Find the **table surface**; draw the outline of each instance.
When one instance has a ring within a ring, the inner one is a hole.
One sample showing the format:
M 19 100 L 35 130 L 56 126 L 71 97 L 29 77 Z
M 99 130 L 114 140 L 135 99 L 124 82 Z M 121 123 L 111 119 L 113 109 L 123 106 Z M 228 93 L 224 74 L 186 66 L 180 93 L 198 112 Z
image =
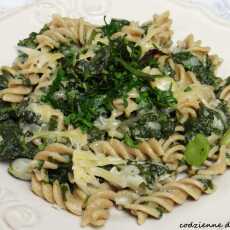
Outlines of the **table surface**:
M 230 20 L 230 0 L 180 0 L 183 1 L 188 1 L 193 3 L 197 5 L 197 4 L 203 6 L 208 7 L 212 12 L 220 17 Z M 9 12 L 13 12 L 11 11 L 16 9 L 16 8 L 24 6 L 28 4 L 34 3 L 40 1 L 47 1 L 45 0 L 0 0 L 0 16 Z

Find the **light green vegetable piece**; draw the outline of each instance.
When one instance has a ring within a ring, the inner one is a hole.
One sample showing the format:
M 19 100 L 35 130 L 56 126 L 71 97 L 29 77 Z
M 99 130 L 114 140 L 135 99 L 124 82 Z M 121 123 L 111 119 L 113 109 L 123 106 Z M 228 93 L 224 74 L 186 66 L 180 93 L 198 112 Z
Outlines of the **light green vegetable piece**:
M 24 158 L 19 158 L 10 163 L 8 170 L 9 174 L 15 177 L 15 178 L 27 181 L 31 180 L 32 172 L 30 168 L 30 164 L 32 161 L 32 160 Z
M 187 163 L 193 166 L 198 166 L 202 165 L 205 160 L 207 159 L 210 148 L 207 138 L 202 134 L 197 134 L 194 139 L 189 142 L 186 147 L 185 154 L 185 159 Z
M 220 144 L 223 145 L 229 145 L 230 143 L 230 129 L 228 129 L 225 133 L 221 139 Z

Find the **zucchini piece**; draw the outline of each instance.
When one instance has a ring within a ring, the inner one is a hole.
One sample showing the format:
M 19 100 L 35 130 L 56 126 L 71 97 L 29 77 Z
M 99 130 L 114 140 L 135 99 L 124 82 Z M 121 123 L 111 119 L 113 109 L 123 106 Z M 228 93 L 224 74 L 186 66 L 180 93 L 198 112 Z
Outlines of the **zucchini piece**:
M 31 179 L 32 174 L 30 166 L 30 164 L 32 161 L 32 160 L 24 158 L 20 158 L 11 162 L 8 169 L 8 173 L 14 177 L 18 179 L 24 180 L 26 181 L 30 181 Z

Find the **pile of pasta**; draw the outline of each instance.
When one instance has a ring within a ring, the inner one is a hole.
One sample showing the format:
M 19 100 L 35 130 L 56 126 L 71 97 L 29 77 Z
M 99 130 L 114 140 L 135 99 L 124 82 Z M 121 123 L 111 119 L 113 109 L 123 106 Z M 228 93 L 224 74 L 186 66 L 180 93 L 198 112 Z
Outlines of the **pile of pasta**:
M 44 31 L 36 35 L 36 44 L 35 48 L 23 47 L 18 48 L 27 58 L 17 58 L 12 67 L 2 67 L 1 72 L 9 76 L 8 87 L 0 91 L 0 100 L 14 104 L 19 104 L 29 100 L 28 107 L 41 118 L 42 122 L 47 123 L 53 117 L 57 117 L 57 128 L 53 131 L 42 130 L 42 125 L 36 133 L 27 139 L 37 145 L 42 143 L 42 136 L 51 135 L 53 140 L 43 144 L 43 148 L 38 152 L 30 163 L 32 192 L 45 200 L 81 217 L 82 226 L 91 225 L 96 227 L 104 225 L 109 217 L 111 208 L 116 207 L 137 217 L 138 224 L 143 224 L 148 217 L 158 219 L 165 213 L 171 212 L 176 206 L 181 205 L 188 199 L 197 200 L 204 194 L 212 193 L 214 189 L 212 182 L 215 177 L 224 173 L 229 165 L 230 143 L 223 134 L 218 135 L 213 133 L 206 137 L 210 148 L 204 162 L 199 166 L 190 165 L 185 160 L 185 152 L 187 147 L 184 124 L 189 120 L 196 119 L 202 106 L 215 110 L 220 100 L 230 106 L 230 86 L 225 81 L 220 79 L 220 89 L 217 94 L 213 86 L 201 82 L 195 72 L 186 69 L 184 64 L 177 64 L 170 55 L 178 51 L 189 52 L 195 57 L 202 62 L 208 57 L 215 71 L 221 63 L 221 59 L 216 55 L 210 55 L 210 48 L 202 46 L 201 41 L 196 41 L 192 35 L 187 36 L 183 41 L 179 41 L 175 46 L 172 42 L 172 21 L 169 17 L 169 11 L 159 15 L 154 15 L 152 20 L 141 25 L 135 21 L 123 26 L 110 37 L 105 36 L 99 27 L 80 19 L 74 19 L 55 16 Z M 114 99 L 112 104 L 113 108 L 109 117 L 101 117 L 94 122 L 95 127 L 107 133 L 106 139 L 90 140 L 88 133 L 81 129 L 65 123 L 65 115 L 62 111 L 40 101 L 40 97 L 53 83 L 57 74 L 57 69 L 64 56 L 61 52 L 55 52 L 61 47 L 74 43 L 87 50 L 77 58 L 84 60 L 89 60 L 95 55 L 94 50 L 101 44 L 109 44 L 109 40 L 123 37 L 141 47 L 142 57 L 153 49 L 159 50 L 155 56 L 159 67 L 146 66 L 142 71 L 147 76 L 157 76 L 162 74 L 162 70 L 166 64 L 173 73 L 173 77 L 151 79 L 148 84 L 162 90 L 166 87 L 170 88 L 177 102 L 174 108 L 177 123 L 173 133 L 164 138 L 153 137 L 140 139 L 135 146 L 131 146 L 124 141 L 124 135 L 119 127 L 123 120 L 135 115 L 139 108 L 138 100 L 140 92 L 135 88 L 129 91 L 126 100 L 119 98 Z M 25 84 L 28 79 L 31 84 Z M 225 119 L 227 114 L 222 114 Z

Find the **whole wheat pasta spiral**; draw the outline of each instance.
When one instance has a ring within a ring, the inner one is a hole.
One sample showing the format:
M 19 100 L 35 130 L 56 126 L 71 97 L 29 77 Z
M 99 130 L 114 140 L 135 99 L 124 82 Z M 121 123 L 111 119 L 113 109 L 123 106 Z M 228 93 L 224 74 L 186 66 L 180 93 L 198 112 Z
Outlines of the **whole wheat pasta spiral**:
M 109 217 L 109 209 L 113 207 L 113 200 L 115 196 L 115 192 L 114 192 L 110 190 L 106 190 L 102 191 L 99 191 L 89 197 L 85 205 L 85 209 L 83 213 L 81 226 L 91 225 L 97 227 L 104 225 L 106 221 Z
M 198 171 L 198 175 L 199 174 L 210 176 L 220 175 L 224 173 L 225 172 L 227 168 L 226 153 L 227 151 L 226 146 L 223 145 L 219 148 L 217 148 L 213 151 L 211 148 L 210 152 L 215 152 L 216 149 L 217 151 L 217 158 L 216 160 L 213 156 L 215 154 L 211 153 L 212 156 L 209 157 L 211 157 L 215 159 L 215 160 L 213 164 L 212 162 L 206 169 L 201 169 Z
M 169 48 L 171 45 L 172 44 L 171 37 L 173 33 L 171 29 L 172 20 L 169 18 L 169 13 L 168 11 L 158 15 L 156 15 L 154 16 L 152 21 L 147 24 L 148 28 L 147 30 L 147 34 L 137 43 L 142 47 L 142 51 L 143 53 L 147 51 L 148 51 L 147 44 L 153 43 L 162 48 Z M 151 47 L 151 45 L 148 46 Z
M 147 141 L 142 141 L 138 146 L 138 148 L 133 148 L 129 147 L 121 141 L 116 139 L 111 139 L 108 141 L 98 141 L 91 144 L 90 146 L 96 154 L 97 153 L 101 153 L 106 155 L 117 156 L 118 156 L 124 159 L 139 159 L 137 160 L 154 159 L 159 160 L 160 158 L 164 153 L 161 144 L 161 142 L 157 140 L 153 138 Z
M 35 194 L 51 203 L 55 203 L 61 208 L 65 209 L 71 212 L 76 215 L 81 215 L 82 211 L 82 205 L 84 200 L 80 199 L 81 197 L 78 196 L 78 188 L 73 184 L 74 190 L 71 190 L 68 183 L 64 183 L 64 184 L 57 179 L 50 181 L 49 174 L 48 170 L 55 170 L 59 168 L 61 164 L 67 164 L 71 162 L 71 156 L 74 150 L 62 144 L 56 143 L 50 145 L 45 148 L 45 150 L 38 153 L 31 164 L 32 172 L 33 172 L 31 184 L 32 190 Z M 71 185 L 73 183 L 72 175 L 70 171 L 68 174 L 68 181 Z
M 126 117 L 129 117 L 131 114 L 133 112 L 137 110 L 138 110 L 138 104 L 132 99 L 138 98 L 139 94 L 138 94 L 137 90 L 134 89 L 130 91 L 127 96 L 127 106 L 125 106 L 124 100 L 120 98 L 113 101 L 113 106 L 120 112 L 125 113 Z
M 184 67 L 182 66 L 184 65 L 179 64 L 175 64 L 174 68 L 175 68 L 176 75 L 175 76 L 176 80 L 183 84 L 189 84 L 187 85 L 194 83 L 200 83 L 198 79 L 196 77 L 194 73 L 189 71 L 186 72 Z
M 24 79 L 17 79 L 16 76 L 16 71 L 14 67 L 3 67 L 1 70 L 2 72 L 8 76 L 8 83 L 6 88 L 1 90 L 0 91 L 0 99 L 2 99 L 4 101 L 14 103 L 19 103 L 23 101 L 25 96 L 29 95 L 31 93 L 32 89 L 32 87 L 31 86 L 27 86 L 23 80 Z
M 74 150 L 62 144 L 57 143 L 53 143 L 55 144 L 48 145 L 44 150 L 37 153 L 34 158 L 34 161 L 42 161 L 43 163 L 43 168 L 48 169 L 57 169 L 59 163 L 67 163 L 70 161 Z
M 177 107 L 177 114 L 179 118 L 181 123 L 187 122 L 186 121 L 190 118 L 196 118 L 197 116 L 197 111 L 200 107 L 200 106 L 199 102 L 195 101 L 194 102 L 192 101 L 186 101 L 182 103 L 180 103 Z
M 113 39 L 121 36 L 126 36 L 127 40 L 134 42 L 139 42 L 142 37 L 144 33 L 144 31 L 137 23 L 133 22 L 129 23 L 131 24 L 122 27 L 121 31 L 114 34 L 113 35 L 112 37 Z
M 228 85 L 224 87 L 220 94 L 219 98 L 224 100 L 228 102 L 230 102 L 230 85 Z
M 52 49 L 58 47 L 62 44 L 67 44 L 71 42 L 72 41 L 76 43 L 77 44 L 85 45 L 86 44 L 90 41 L 92 35 L 95 30 L 95 26 L 85 21 L 81 18 L 77 19 L 63 18 L 59 16 L 54 16 L 52 21 L 48 24 L 49 29 L 42 33 L 43 34 L 38 35 L 36 39 L 38 43 L 38 48 L 47 47 Z
M 55 180 L 52 184 L 50 184 L 46 182 L 39 181 L 39 179 L 35 177 L 37 176 L 33 174 L 31 183 L 32 189 L 32 191 L 38 196 L 42 198 L 51 203 L 56 204 L 61 208 L 65 209 L 70 212 L 78 216 L 81 216 L 82 212 L 82 207 L 83 201 L 75 194 L 77 194 L 75 190 L 74 190 L 73 194 L 71 191 L 68 185 L 64 184 L 65 185 L 61 185 L 59 181 Z M 63 195 L 63 190 L 65 191 Z
M 31 93 L 32 89 L 33 88 L 21 85 L 16 85 L 18 86 L 11 86 L 8 88 L 1 90 L 0 91 L 0 98 L 4 101 L 14 103 L 19 103 L 23 101 L 25 96 L 29 95 Z
M 200 40 L 196 41 L 194 40 L 194 36 L 191 34 L 187 36 L 183 41 L 179 41 L 178 43 L 178 47 L 184 50 L 189 51 L 195 55 L 202 58 L 203 57 L 207 55 L 209 53 L 210 49 L 209 47 L 202 47 L 201 44 L 202 42 Z
M 160 190 L 149 195 L 140 197 L 130 204 L 125 204 L 121 207 L 128 210 L 133 214 L 138 217 L 138 224 L 143 224 L 147 216 L 155 218 L 160 218 L 162 214 L 162 208 L 166 212 L 171 212 L 176 205 L 181 205 L 189 198 L 193 198 L 191 199 L 197 200 L 201 197 L 202 193 L 206 193 L 207 189 L 203 183 L 199 179 L 195 178 L 184 178 L 167 184 Z M 144 216 L 139 214 L 143 212 Z
M 162 148 L 164 152 L 164 154 L 162 157 L 163 162 L 170 164 L 173 169 L 177 169 L 179 166 L 179 161 L 183 159 L 184 155 L 185 147 L 183 143 L 185 140 L 185 136 L 179 133 L 176 133 L 172 135 L 163 143 L 162 144 Z

